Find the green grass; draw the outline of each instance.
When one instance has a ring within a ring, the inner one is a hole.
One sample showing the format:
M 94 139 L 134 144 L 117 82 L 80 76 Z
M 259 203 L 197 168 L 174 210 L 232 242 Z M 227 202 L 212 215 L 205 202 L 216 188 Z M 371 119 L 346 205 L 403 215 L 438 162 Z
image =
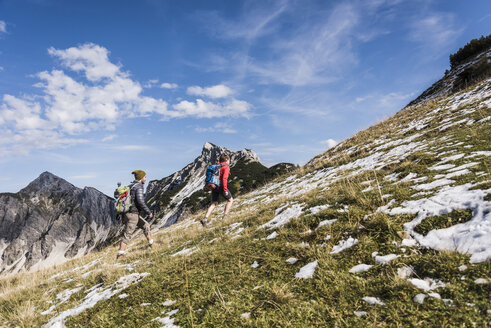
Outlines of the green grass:
M 472 219 L 473 215 L 472 210 L 456 210 L 449 213 L 441 215 L 429 217 L 424 219 L 422 223 L 418 224 L 415 229 L 416 232 L 425 235 L 430 231 L 436 229 L 442 229 L 447 228 L 454 225 L 464 223 Z
M 35 273 L 24 273 L 0 279 L 0 321 L 6 327 L 40 327 L 54 315 L 44 316 L 39 314 L 58 302 L 55 296 L 62 291 L 79 286 L 83 289 L 55 309 L 55 314 L 74 307 L 84 299 L 86 290 L 98 284 L 109 287 L 122 276 L 135 272 L 151 273 L 139 283 L 126 289 L 127 298 L 121 299 L 115 296 L 67 320 L 66 327 L 161 327 L 154 319 L 173 309 L 179 310 L 173 317 L 177 326 L 186 327 L 486 327 L 489 323 L 491 284 L 475 284 L 475 280 L 481 278 L 490 280 L 491 261 L 471 264 L 469 255 L 450 251 L 438 251 L 421 247 L 401 247 L 403 224 L 414 219 L 415 215 L 388 215 L 376 210 L 393 199 L 393 208 L 413 198 L 417 192 L 411 183 L 396 184 L 385 179 L 388 174 L 399 173 L 398 180 L 412 173 L 428 177 L 430 183 L 439 172 L 428 169 L 441 161 L 435 148 L 443 146 L 435 141 L 445 135 L 454 143 L 464 141 L 462 145 L 445 147 L 442 151 L 453 149 L 454 154 L 488 150 L 491 139 L 489 123 L 466 127 L 453 126 L 442 134 L 434 131 L 442 117 L 436 117 L 427 129 L 408 133 L 425 133 L 419 140 L 426 140 L 429 146 L 379 170 L 364 171 L 352 177 L 353 170 L 340 173 L 340 178 L 327 188 L 317 188 L 296 196 L 282 196 L 268 203 L 263 195 L 254 203 L 235 206 L 226 222 L 216 221 L 204 230 L 197 223 L 186 227 L 186 221 L 155 233 L 156 247 L 151 251 L 143 251 L 145 241 L 140 238 L 132 241 L 128 257 L 121 262 L 133 265 L 133 271 L 115 265 L 116 247 L 110 247 L 58 267 Z M 397 140 L 401 126 L 421 117 L 445 101 L 441 100 L 406 109 L 388 120 L 358 134 L 337 149 L 320 156 L 308 166 L 296 169 L 292 174 L 303 177 L 319 169 L 332 168 L 371 154 L 375 148 L 367 144 L 383 135 Z M 453 300 L 452 307 L 435 298 L 427 298 L 423 304 L 414 303 L 413 296 L 424 292 L 416 288 L 408 281 L 398 277 L 397 270 L 410 265 L 415 271 L 414 278 L 440 279 L 448 285 L 436 290 L 442 298 Z M 472 183 L 474 187 L 483 190 L 489 189 L 489 157 L 470 157 L 455 161 L 455 165 L 478 162 L 470 174 L 454 178 L 456 184 Z M 273 229 L 279 234 L 275 239 L 261 240 L 274 231 L 257 228 L 275 217 L 275 210 L 288 202 L 302 204 L 305 212 L 281 228 Z M 441 229 L 470 220 L 470 210 L 457 210 L 447 214 L 426 218 L 415 230 L 424 235 L 433 229 Z M 305 265 L 314 261 L 319 261 L 312 279 L 296 279 L 295 274 Z M 354 246 L 337 254 L 330 254 L 334 245 L 351 236 L 359 241 Z M 102 259 L 86 277 L 70 270 L 97 258 Z M 380 255 L 397 254 L 398 258 L 384 265 L 374 264 L 373 251 Z M 242 221 L 240 238 L 225 234 L 231 224 Z M 361 263 L 374 265 L 368 272 L 349 274 L 350 268 Z M 376 297 L 385 302 L 386 306 L 370 305 L 361 299 L 366 296 Z M 183 249 L 196 247 L 200 250 L 190 256 L 170 256 Z M 360 148 L 350 156 L 334 156 L 338 152 L 355 146 Z M 327 204 L 331 207 L 312 215 L 307 208 Z M 320 221 L 337 219 L 334 224 L 316 229 Z M 169 299 L 177 302 L 168 308 L 161 304 Z M 353 311 L 367 311 L 367 316 L 357 317 Z M 368 185 L 364 181 L 371 181 L 372 191 L 362 192 Z M 293 265 L 285 261 L 292 256 L 299 261 Z M 67 272 L 59 278 L 49 279 L 54 273 Z M 477 111 L 468 115 L 473 118 L 483 114 Z M 219 218 L 224 205 L 214 213 Z M 251 313 L 249 318 L 242 318 L 242 313 Z M 252 195 L 242 195 L 241 200 L 249 199 Z M 199 207 L 194 219 L 201 218 Z M 271 195 L 279 195 L 280 190 L 274 190 Z M 250 267 L 255 260 L 260 267 Z M 274 182 L 281 182 L 284 177 L 278 177 Z M 251 183 L 250 189 L 260 188 Z

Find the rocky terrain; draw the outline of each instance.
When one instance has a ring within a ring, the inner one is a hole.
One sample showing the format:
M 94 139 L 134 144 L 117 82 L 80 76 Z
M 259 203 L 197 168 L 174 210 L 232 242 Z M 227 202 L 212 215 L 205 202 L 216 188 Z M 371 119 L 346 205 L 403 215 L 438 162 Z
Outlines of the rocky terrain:
M 86 254 L 103 245 L 114 236 L 119 228 L 119 224 L 115 218 L 112 199 L 93 188 L 87 187 L 83 189 L 77 188 L 66 181 L 48 172 L 45 172 L 18 193 L 0 194 L 0 273 L 16 272 L 22 269 L 38 269 L 62 263 L 69 259 Z
M 229 188 L 234 196 L 247 192 L 265 183 L 270 180 L 295 168 L 294 164 L 281 163 L 269 168 L 261 164 L 258 155 L 252 150 L 246 149 L 236 152 L 231 151 L 221 146 L 214 145 L 208 142 L 203 147 L 201 155 L 192 162 L 182 169 L 163 179 L 150 181 L 146 193 L 146 199 L 151 209 L 159 219 L 156 223 L 157 227 L 168 226 L 188 217 L 191 213 L 204 207 L 210 202 L 209 192 L 203 191 L 206 170 L 209 165 L 215 164 L 222 153 L 227 153 L 230 157 L 231 175 L 229 179 Z

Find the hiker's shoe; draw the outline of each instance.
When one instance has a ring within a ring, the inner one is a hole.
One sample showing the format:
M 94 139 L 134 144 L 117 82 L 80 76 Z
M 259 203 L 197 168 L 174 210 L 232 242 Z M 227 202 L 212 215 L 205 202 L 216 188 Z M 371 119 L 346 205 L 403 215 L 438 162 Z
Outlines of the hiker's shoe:
M 147 252 L 148 251 L 153 249 L 153 244 L 148 244 L 146 248 Z
M 116 260 L 123 259 L 124 258 L 126 254 L 124 253 L 120 253 L 118 252 L 116 259 Z
M 200 222 L 201 223 L 203 227 L 207 226 L 208 222 L 207 219 L 204 219 L 200 220 Z

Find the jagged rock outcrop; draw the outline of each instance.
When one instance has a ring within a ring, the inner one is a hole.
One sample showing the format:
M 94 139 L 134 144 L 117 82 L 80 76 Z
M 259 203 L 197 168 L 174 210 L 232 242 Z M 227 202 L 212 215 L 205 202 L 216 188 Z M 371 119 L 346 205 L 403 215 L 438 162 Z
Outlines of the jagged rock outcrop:
M 0 272 L 14 272 L 24 269 L 37 269 L 64 262 L 68 259 L 85 254 L 107 242 L 118 232 L 119 224 L 115 217 L 112 199 L 95 189 L 90 187 L 82 189 L 76 187 L 64 180 L 48 172 L 45 172 L 18 193 L 4 193 L 0 195 Z
M 146 198 L 151 209 L 159 218 L 157 225 L 159 227 L 171 225 L 187 215 L 192 211 L 203 206 L 208 195 L 203 189 L 206 168 L 217 161 L 221 153 L 228 153 L 231 159 L 230 167 L 232 168 L 229 183 L 232 193 L 251 190 L 254 186 L 261 184 L 295 167 L 293 164 L 283 163 L 278 164 L 269 169 L 261 164 L 258 156 L 253 150 L 245 149 L 235 152 L 229 150 L 221 146 L 217 146 L 207 142 L 203 147 L 201 155 L 181 170 L 163 179 L 150 181 L 147 188 Z

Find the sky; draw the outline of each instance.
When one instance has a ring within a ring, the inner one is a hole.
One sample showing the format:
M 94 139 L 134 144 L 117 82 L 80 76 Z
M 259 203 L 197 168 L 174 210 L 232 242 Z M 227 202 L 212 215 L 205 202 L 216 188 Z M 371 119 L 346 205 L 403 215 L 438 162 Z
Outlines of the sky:
M 471 40 L 491 32 L 491 1 L 384 0 L 342 1 L 315 0 L 239 1 L 190 1 L 128 0 L 122 1 L 0 0 L 0 192 L 17 192 L 44 171 L 52 172 L 79 187 L 91 186 L 111 195 L 118 181 L 129 183 L 134 169 L 146 170 L 148 179 L 161 179 L 182 168 L 199 156 L 206 141 L 237 151 L 244 148 L 254 149 L 265 166 L 288 162 L 301 165 L 343 140 L 394 114 L 440 78 L 449 66 L 448 56 Z

